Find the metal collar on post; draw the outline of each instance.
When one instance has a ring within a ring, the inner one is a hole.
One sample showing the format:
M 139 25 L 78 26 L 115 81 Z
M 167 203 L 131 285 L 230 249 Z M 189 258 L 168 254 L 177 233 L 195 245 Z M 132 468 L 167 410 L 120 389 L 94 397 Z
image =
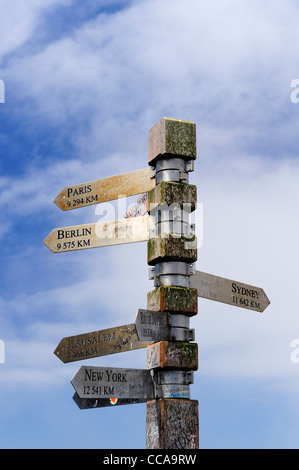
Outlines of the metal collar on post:
M 152 172 L 156 178 L 156 187 L 149 194 L 149 214 L 155 221 L 148 247 L 148 262 L 150 262 L 149 277 L 154 280 L 155 291 L 148 293 L 148 309 L 158 310 L 168 312 L 170 325 L 169 340 L 156 343 L 148 347 L 148 367 L 153 371 L 153 378 L 156 388 L 156 400 L 147 404 L 147 448 L 180 448 L 180 431 L 188 437 L 184 441 L 190 443 L 185 448 L 194 449 L 198 447 L 198 402 L 191 400 L 190 385 L 193 381 L 193 370 L 197 369 L 198 362 L 196 345 L 189 342 L 195 339 L 194 330 L 189 329 L 189 317 L 197 313 L 197 298 L 190 286 L 190 278 L 195 272 L 195 263 L 197 256 L 197 250 L 192 254 L 193 258 L 189 261 L 190 256 L 183 240 L 195 239 L 195 226 L 190 223 L 190 214 L 195 209 L 196 188 L 189 185 L 189 172 L 194 171 L 194 160 L 196 156 L 196 137 L 195 124 L 190 122 L 163 118 L 149 132 L 149 165 L 156 167 Z M 174 417 L 180 420 L 182 429 L 173 429 L 172 424 Z M 159 430 L 152 435 L 151 429 Z M 190 426 L 190 412 L 192 421 Z

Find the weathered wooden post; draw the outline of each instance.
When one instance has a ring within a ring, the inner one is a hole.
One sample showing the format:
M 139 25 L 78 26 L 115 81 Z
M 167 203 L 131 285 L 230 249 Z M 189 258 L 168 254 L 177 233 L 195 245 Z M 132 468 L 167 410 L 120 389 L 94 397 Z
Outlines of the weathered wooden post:
M 150 215 L 155 217 L 155 228 L 148 243 L 148 263 L 150 267 L 150 277 L 154 279 L 155 289 L 148 293 L 147 308 L 152 311 L 168 312 L 169 317 L 170 331 L 169 340 L 151 344 L 147 349 L 147 368 L 151 370 L 156 387 L 155 399 L 147 402 L 146 429 L 146 445 L 148 449 L 195 449 L 199 448 L 198 425 L 198 400 L 190 400 L 190 385 L 193 381 L 193 373 L 198 367 L 198 345 L 189 341 L 194 340 L 194 331 L 189 329 L 189 318 L 197 314 L 197 289 L 190 288 L 190 277 L 195 271 L 193 263 L 197 260 L 197 245 L 193 227 L 189 222 L 189 216 L 196 207 L 197 194 L 196 186 L 189 184 L 188 172 L 193 171 L 193 165 L 196 158 L 196 127 L 194 122 L 163 118 L 149 131 L 149 165 L 154 166 L 156 175 L 156 186 L 148 194 Z
M 236 281 L 197 271 L 194 264 L 197 259 L 197 242 L 193 225 L 189 222 L 190 215 L 196 208 L 197 195 L 196 186 L 190 185 L 188 173 L 192 171 L 196 157 L 196 127 L 194 122 L 163 118 L 149 131 L 149 168 L 66 187 L 59 193 L 54 202 L 65 211 L 113 200 L 117 198 L 148 192 L 148 203 L 150 216 L 146 215 L 146 195 L 142 195 L 138 202 L 141 206 L 136 210 L 129 209 L 123 219 L 53 229 L 43 242 L 54 253 L 59 253 L 122 244 L 148 241 L 148 263 L 150 267 L 150 276 L 154 281 L 155 289 L 147 294 L 147 310 L 138 309 L 134 323 L 63 338 L 55 350 L 57 357 L 65 363 L 83 360 L 147 347 L 147 370 L 81 366 L 71 381 L 75 389 L 74 401 L 80 409 L 99 408 L 147 402 L 146 445 L 148 449 L 195 449 L 199 448 L 198 423 L 198 400 L 191 400 L 190 386 L 193 382 L 193 373 L 198 367 L 198 350 L 193 331 L 189 326 L 189 318 L 197 314 L 197 296 L 262 313 L 270 302 L 263 289 Z M 1 359 L 1 344 L 0 340 L 0 363 Z

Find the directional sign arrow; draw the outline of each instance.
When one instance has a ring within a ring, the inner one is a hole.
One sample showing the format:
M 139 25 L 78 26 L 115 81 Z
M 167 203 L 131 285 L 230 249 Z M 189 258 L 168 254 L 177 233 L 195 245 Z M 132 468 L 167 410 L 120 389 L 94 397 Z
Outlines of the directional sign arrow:
M 139 309 L 138 310 L 135 320 L 135 324 L 138 337 L 140 341 L 160 342 L 161 341 L 183 341 L 188 342 L 194 340 L 194 330 L 189 329 L 189 318 L 185 315 L 172 315 L 166 312 L 154 311 Z
M 125 218 L 136 217 L 144 216 L 149 210 L 148 192 L 145 193 L 141 194 L 137 200 L 129 206 L 124 216 Z
M 217 276 L 197 271 L 195 275 L 191 276 L 190 287 L 197 289 L 199 297 L 225 303 L 239 307 L 249 309 L 258 312 L 263 312 L 268 306 L 270 302 L 267 296 L 262 288 L 257 287 L 245 284 L 240 282 L 227 279 Z
M 72 398 L 80 409 L 92 409 L 96 408 L 109 407 L 134 404 L 145 403 L 149 400 L 145 398 L 135 399 L 126 398 L 124 399 L 118 398 L 113 398 L 109 399 L 109 398 L 92 399 L 88 398 L 83 399 L 79 397 L 79 396 L 76 392 Z
M 62 362 L 66 363 L 93 358 L 147 347 L 152 342 L 148 341 L 139 341 L 135 325 L 134 323 L 126 325 L 92 332 L 63 338 L 58 345 L 54 353 Z
M 124 401 L 121 404 L 129 404 L 132 400 L 142 402 L 156 398 L 190 398 L 190 390 L 189 386 L 193 381 L 193 373 L 189 371 L 179 371 L 175 370 L 167 371 L 156 371 L 140 369 L 107 368 L 103 367 L 92 367 L 82 366 L 77 372 L 71 381 L 77 393 L 76 398 L 78 402 L 77 395 L 81 400 L 86 399 L 94 400 L 103 399 L 111 399 L 114 404 L 116 398 Z M 129 402 L 125 403 L 124 400 L 129 400 Z M 80 404 L 85 405 L 81 401 L 78 405 Z M 106 402 L 103 406 L 107 406 Z M 90 406 L 91 402 L 87 404 Z M 94 407 L 95 403 L 91 406 Z
M 70 210 L 116 199 L 120 197 L 130 196 L 145 192 L 147 192 L 155 187 L 155 178 L 151 178 L 151 169 L 149 166 L 148 168 L 110 177 L 92 181 L 64 188 L 55 199 L 54 202 L 64 211 Z
M 110 368 L 100 367 L 93 367 L 81 366 L 72 379 L 71 382 L 80 398 L 119 398 L 150 399 L 154 399 L 154 392 L 153 381 L 149 370 L 137 369 Z
M 140 309 L 139 308 L 135 320 L 135 324 L 138 336 L 140 340 L 145 341 L 153 341 L 151 342 L 161 341 L 169 339 L 169 329 L 168 312 L 159 312 Z
M 108 246 L 138 242 L 148 241 L 151 225 L 153 223 L 151 215 L 137 218 L 126 218 L 112 221 L 102 222 L 59 228 L 54 229 L 44 240 L 44 244 L 54 253 L 58 253 L 70 251 Z

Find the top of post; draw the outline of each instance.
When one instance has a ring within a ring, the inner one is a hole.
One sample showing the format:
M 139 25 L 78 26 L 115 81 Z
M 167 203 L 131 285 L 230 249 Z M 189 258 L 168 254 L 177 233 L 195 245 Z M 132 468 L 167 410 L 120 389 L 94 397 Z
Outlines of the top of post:
M 193 122 L 163 117 L 162 119 L 149 130 L 149 137 L 148 160 L 149 166 L 156 162 L 160 158 L 168 158 L 179 157 L 188 160 L 196 160 L 196 124 Z

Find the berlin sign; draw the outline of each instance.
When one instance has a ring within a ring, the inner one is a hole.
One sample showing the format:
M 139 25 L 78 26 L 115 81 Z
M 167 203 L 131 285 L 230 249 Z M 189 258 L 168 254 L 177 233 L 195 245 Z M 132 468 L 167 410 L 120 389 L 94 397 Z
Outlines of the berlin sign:
M 44 244 L 54 253 L 60 253 L 70 251 L 108 246 L 131 243 L 137 242 L 148 241 L 152 218 L 149 216 L 134 218 L 129 218 L 81 225 L 54 229 L 44 240 Z

